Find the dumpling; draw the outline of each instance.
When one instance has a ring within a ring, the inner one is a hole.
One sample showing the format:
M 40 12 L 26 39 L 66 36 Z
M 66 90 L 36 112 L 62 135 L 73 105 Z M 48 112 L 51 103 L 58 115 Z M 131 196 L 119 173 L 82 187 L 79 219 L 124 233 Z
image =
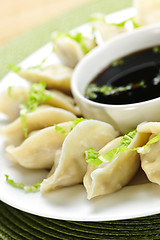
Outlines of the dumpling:
M 74 68 L 77 64 L 85 55 L 88 52 L 96 46 L 96 43 L 94 39 L 90 39 L 83 36 L 81 35 L 83 34 L 78 33 L 74 35 L 62 33 L 63 34 L 59 34 L 59 36 L 54 36 L 54 50 L 57 55 L 61 60 L 64 64 L 70 67 Z M 76 38 L 77 40 L 77 41 L 75 40 Z
M 46 93 L 51 95 L 51 98 L 45 102 L 46 104 L 56 107 L 64 109 L 69 111 L 73 113 L 78 116 L 82 115 L 81 114 L 79 107 L 76 105 L 74 99 L 72 97 L 65 94 L 57 90 L 54 90 L 48 91 L 47 90 L 45 91 Z
M 24 103 L 27 99 L 29 94 L 29 87 L 19 86 L 14 86 L 16 87 L 12 87 L 11 97 L 10 94 L 9 96 L 8 89 L 6 89 L 1 93 L 0 98 L 0 112 L 8 116 L 9 120 L 12 121 L 16 119 L 19 115 L 19 110 L 20 104 Z M 79 108 L 75 103 L 74 99 L 72 97 L 57 90 L 50 90 L 52 91 L 45 90 L 45 93 L 51 96 L 51 98 L 45 102 L 43 103 L 54 107 L 65 109 L 73 113 L 78 116 L 82 115 L 81 114 Z
M 91 165 L 93 164 L 88 164 L 88 166 L 86 174 L 85 174 L 83 182 L 87 192 L 87 198 L 90 199 L 97 196 L 102 195 L 109 194 L 114 192 L 120 189 L 127 184 L 128 184 L 135 174 L 139 168 L 140 164 L 140 159 L 139 154 L 135 151 L 126 151 L 124 152 L 120 152 L 115 156 L 114 157 L 112 161 L 110 161 L 102 162 L 99 166 Z M 143 134 L 136 133 L 136 134 L 128 147 L 131 148 L 141 146 L 146 142 L 148 138 L 148 134 Z M 105 154 L 106 153 L 113 149 L 118 147 L 122 138 L 123 137 L 118 137 L 110 142 L 99 151 L 99 155 Z
M 29 87 L 19 86 L 17 86 L 12 88 L 12 96 L 9 95 L 8 89 L 3 90 L 0 95 L 0 112 L 4 114 L 8 117 L 9 121 L 12 121 L 16 119 L 19 114 L 19 105 L 27 100 L 28 95 Z
M 60 65 L 54 64 L 56 65 L 52 65 L 42 68 L 29 68 L 25 70 L 21 69 L 18 73 L 20 76 L 33 83 L 44 82 L 46 83 L 47 88 L 53 89 L 54 88 L 67 92 L 70 92 L 70 82 L 72 74 L 72 69 L 66 66 Z
M 138 132 L 154 134 L 158 135 L 160 132 L 160 122 L 144 122 L 142 123 L 137 126 L 137 130 Z
M 16 163 L 17 163 L 26 168 L 33 169 L 38 169 L 49 168 L 49 169 L 53 166 L 55 157 L 56 151 L 61 148 L 63 142 L 66 137 L 66 135 L 59 132 L 55 129 L 55 125 L 32 133 L 20 146 L 16 147 L 12 145 L 8 146 L 6 149 L 6 158 Z M 67 121 L 64 123 L 60 123 L 59 126 L 63 128 L 66 132 L 70 132 L 70 126 Z
M 105 23 L 105 22 L 98 20 L 93 23 L 93 25 L 95 29 L 100 35 L 103 42 L 104 42 L 120 34 L 121 33 L 125 32 L 127 30 L 123 27 L 120 27 Z
M 118 132 L 114 130 L 114 128 L 109 124 L 96 120 L 86 120 L 77 124 L 73 129 L 67 136 L 64 142 L 63 142 L 61 154 L 59 154 L 59 158 L 57 167 L 52 166 L 55 170 L 55 172 L 52 168 L 52 175 L 48 178 L 43 181 L 41 185 L 41 191 L 44 193 L 60 188 L 77 184 L 82 183 L 83 177 L 85 173 L 87 168 L 87 164 L 85 160 L 85 152 L 88 148 L 92 147 L 98 150 L 108 142 L 117 136 Z
M 49 106 L 42 105 L 37 108 L 36 111 L 28 113 L 26 117 L 26 122 L 27 132 L 28 134 L 33 131 L 42 129 L 43 128 L 51 126 L 58 123 L 70 121 L 76 119 L 76 116 L 72 113 L 63 109 L 57 108 L 56 108 Z M 11 142 L 15 146 L 19 145 L 25 138 L 24 136 L 24 132 L 22 127 L 21 118 L 19 117 L 18 119 L 6 126 L 2 126 L 0 129 L 0 134 L 1 134 Z
M 74 68 L 77 64 L 84 56 L 85 55 L 81 48 L 80 47 L 78 43 L 73 40 L 69 38 L 65 39 L 58 39 L 54 45 L 55 52 L 64 64 L 70 67 Z
M 148 153 L 140 154 L 141 160 L 141 164 L 142 168 L 146 174 L 148 178 L 151 182 L 156 183 L 160 185 L 160 141 L 153 143 L 149 146 L 149 151 L 146 152 Z M 147 122 L 141 124 L 137 127 L 137 131 L 142 132 L 146 132 L 151 134 L 150 139 L 151 139 L 159 134 L 160 134 L 160 122 Z
M 136 8 L 137 12 L 136 17 L 137 21 L 140 25 L 144 25 L 155 24 L 160 23 L 160 0 L 134 0 L 133 5 Z

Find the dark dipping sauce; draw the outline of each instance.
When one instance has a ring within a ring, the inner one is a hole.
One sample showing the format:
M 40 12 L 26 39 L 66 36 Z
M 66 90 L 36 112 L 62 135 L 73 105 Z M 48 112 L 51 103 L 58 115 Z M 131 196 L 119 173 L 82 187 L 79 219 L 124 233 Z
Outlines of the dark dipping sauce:
M 135 52 L 122 58 L 115 61 L 99 74 L 96 77 L 88 86 L 86 90 L 86 98 L 87 98 L 95 102 L 109 104 L 117 104 L 115 105 L 123 104 L 129 104 L 147 101 L 155 98 L 160 97 L 160 46 L 154 47 Z M 91 95 L 87 93 L 89 93 L 91 89 L 90 88 L 93 84 L 99 87 L 104 86 L 112 87 L 113 91 L 108 92 L 107 94 L 103 94 L 103 93 L 96 90 Z M 121 87 L 121 91 L 118 91 L 119 87 Z

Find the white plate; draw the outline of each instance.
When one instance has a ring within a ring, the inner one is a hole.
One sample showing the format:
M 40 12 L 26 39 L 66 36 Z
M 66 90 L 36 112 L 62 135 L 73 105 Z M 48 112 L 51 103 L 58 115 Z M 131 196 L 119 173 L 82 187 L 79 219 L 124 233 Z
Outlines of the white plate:
M 138 173 L 137 175 L 130 185 L 115 193 L 107 196 L 99 197 L 89 201 L 86 197 L 86 193 L 84 187 L 81 185 L 70 187 L 55 191 L 44 196 L 40 192 L 34 193 L 25 193 L 24 191 L 15 188 L 6 183 L 5 174 L 8 174 L 10 178 L 17 182 L 23 183 L 29 185 L 31 185 L 41 180 L 47 176 L 47 172 L 44 170 L 27 170 L 6 160 L 4 153 L 4 140 L 0 137 L 0 199 L 4 202 L 14 207 L 27 212 L 41 216 L 58 219 L 78 221 L 101 221 L 127 219 L 155 214 L 160 212 L 160 187 L 155 184 L 149 183 L 142 172 Z M 38 64 L 43 59 L 52 51 L 52 45 L 49 43 L 23 61 L 21 65 L 25 66 L 25 67 Z M 9 73 L 1 82 L 0 89 L 8 86 L 11 82 L 15 84 L 26 84 L 20 77 L 13 73 Z M 109 16 L 109 19 L 115 19 L 115 21 L 134 14 L 134 9 L 127 9 Z M 58 60 L 54 54 L 48 60 L 47 65 L 50 61 L 58 62 Z M 79 28 L 84 32 L 88 31 L 88 25 L 84 25 Z

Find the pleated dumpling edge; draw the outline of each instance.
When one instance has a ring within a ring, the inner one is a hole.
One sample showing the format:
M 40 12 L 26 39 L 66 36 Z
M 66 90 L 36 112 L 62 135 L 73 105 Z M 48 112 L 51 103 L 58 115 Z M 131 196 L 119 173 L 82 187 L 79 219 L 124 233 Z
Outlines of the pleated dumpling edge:
M 41 192 L 44 193 L 60 188 L 77 184 L 82 183 L 85 174 L 87 169 L 87 163 L 85 159 L 85 152 L 88 148 L 92 147 L 98 151 L 108 142 L 115 138 L 119 134 L 110 124 L 96 120 L 86 120 L 81 122 L 68 134 L 63 143 L 62 147 L 62 151 L 59 158 L 58 166 L 50 177 L 44 180 L 41 185 Z

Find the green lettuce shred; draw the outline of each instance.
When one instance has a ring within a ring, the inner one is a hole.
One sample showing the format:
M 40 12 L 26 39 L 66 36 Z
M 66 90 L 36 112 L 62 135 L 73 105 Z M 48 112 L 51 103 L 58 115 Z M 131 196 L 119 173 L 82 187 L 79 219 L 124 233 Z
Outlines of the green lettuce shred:
M 115 148 L 104 154 L 100 155 L 98 155 L 98 153 L 92 149 L 88 149 L 87 154 L 87 158 L 86 160 L 87 162 L 97 166 L 103 162 L 108 162 L 112 161 L 117 154 L 124 151 L 136 151 L 141 154 L 145 154 L 149 152 L 150 150 L 150 145 L 159 141 L 160 139 L 160 134 L 159 134 L 148 141 L 144 146 L 140 147 L 132 148 L 128 148 L 132 140 L 137 132 L 137 130 L 132 130 L 127 134 L 125 134 L 120 143 L 119 147 Z
M 12 97 L 12 86 L 9 86 L 8 89 L 8 93 L 9 97 L 13 98 Z
M 55 130 L 60 133 L 65 135 L 69 134 L 60 126 L 55 124 L 54 127 L 55 125 Z
M 95 13 L 91 14 L 88 20 L 88 22 L 92 22 L 96 21 L 100 20 L 98 21 L 104 21 L 102 22 L 106 23 L 106 19 L 104 18 L 106 18 L 105 14 L 101 13 Z
M 22 69 L 22 68 L 18 66 L 13 64 L 9 64 L 8 67 L 9 70 L 14 72 L 17 73 L 21 71 Z
M 107 86 L 109 85 L 97 86 L 97 85 L 93 83 L 89 84 L 87 88 L 86 87 L 85 96 L 86 96 L 90 98 L 91 99 L 95 99 L 97 95 L 97 93 L 101 93 L 106 96 L 108 95 L 112 95 L 118 93 L 137 88 L 142 87 L 140 88 L 145 88 L 146 86 L 145 82 L 143 81 L 142 81 L 138 83 L 131 83 L 125 86 L 115 87 Z
M 155 46 L 154 48 L 153 46 L 153 52 L 156 53 L 160 53 L 160 47 L 159 46 Z
M 120 152 L 124 151 L 128 151 L 129 150 L 128 146 L 129 146 L 132 140 L 137 132 L 137 130 L 133 130 L 131 131 L 127 134 L 124 135 L 120 143 L 119 147 L 116 148 L 104 154 L 99 156 L 100 160 L 104 162 L 105 161 L 112 161 L 115 156 Z
M 22 126 L 24 132 L 24 136 L 27 137 L 28 134 L 27 133 L 28 130 L 27 129 L 26 118 L 28 113 L 31 112 L 35 111 L 37 109 L 38 105 L 43 103 L 50 99 L 51 97 L 50 95 L 45 93 L 46 86 L 47 85 L 43 82 L 40 83 L 36 83 L 31 85 L 29 92 L 29 95 L 27 101 L 23 104 L 20 105 L 20 114 Z
M 96 166 L 100 165 L 102 162 L 99 158 L 99 156 L 98 158 L 99 152 L 96 151 L 92 148 L 90 148 L 85 152 L 86 156 L 86 162 L 92 164 Z
M 42 60 L 40 64 L 33 66 L 27 68 L 29 69 L 40 69 L 40 71 L 43 67 L 44 63 L 45 63 L 49 56 L 48 56 Z
M 150 145 L 159 141 L 160 139 L 160 134 L 158 134 L 158 135 L 149 140 L 146 144 L 147 145 L 142 146 L 144 147 L 139 147 L 136 149 L 134 150 L 137 150 L 138 153 L 144 154 L 149 152 L 150 150 Z
M 125 24 L 130 21 L 132 24 L 134 29 L 135 28 L 139 28 L 140 26 L 135 19 L 135 17 L 132 17 L 128 18 L 125 20 L 121 22 L 117 23 L 109 23 L 106 21 L 106 17 L 105 14 L 101 13 L 95 13 L 93 14 L 89 17 L 88 22 L 101 21 L 107 24 L 107 25 L 111 25 L 119 27 L 125 27 Z
M 17 65 L 13 64 L 9 64 L 8 67 L 9 70 L 13 72 L 18 73 L 22 70 L 23 70 L 23 68 Z M 42 69 L 44 64 L 48 58 L 50 56 L 48 56 L 42 60 L 40 64 L 33 66 L 28 67 L 27 69 L 40 69 L 41 70 Z
M 60 133 L 66 135 L 73 130 L 74 127 L 79 123 L 85 120 L 91 120 L 89 119 L 81 118 L 77 118 L 73 121 L 70 121 L 68 122 L 70 126 L 70 130 L 71 131 L 67 132 L 60 126 L 55 124 L 54 127 L 55 125 L 55 130 Z
M 5 178 L 6 176 L 6 182 L 12 186 L 16 188 L 18 188 L 24 190 L 26 192 L 38 192 L 39 190 L 40 184 L 43 182 L 41 181 L 31 186 L 28 186 L 21 183 L 17 183 L 13 181 L 15 180 L 9 179 L 9 177 L 6 173 Z
M 107 162 L 108 161 L 109 162 L 113 160 L 116 155 L 120 152 L 120 147 L 118 148 L 113 149 L 108 152 L 104 154 L 99 156 L 99 159 L 103 162 Z M 125 152 L 126 148 L 126 147 L 124 147 L 123 149 Z
M 130 17 L 132 18 L 129 18 L 119 23 L 112 23 L 110 24 L 118 27 L 124 27 L 126 23 L 130 21 L 132 23 L 133 27 L 134 28 L 138 28 L 141 26 L 136 22 L 135 17 Z
M 71 121 L 69 122 L 70 126 L 70 131 L 72 131 L 75 126 L 79 123 L 86 120 L 90 120 L 91 119 L 87 119 L 80 117 L 82 118 L 77 118 L 73 121 Z
M 104 154 L 100 155 L 98 155 L 98 153 L 92 149 L 90 148 L 87 152 L 87 162 L 97 166 L 103 162 L 112 161 L 116 155 L 120 152 L 130 150 L 128 147 L 130 144 L 132 140 L 137 132 L 137 130 L 132 130 L 127 134 L 125 134 L 121 140 L 119 147 L 113 149 Z

